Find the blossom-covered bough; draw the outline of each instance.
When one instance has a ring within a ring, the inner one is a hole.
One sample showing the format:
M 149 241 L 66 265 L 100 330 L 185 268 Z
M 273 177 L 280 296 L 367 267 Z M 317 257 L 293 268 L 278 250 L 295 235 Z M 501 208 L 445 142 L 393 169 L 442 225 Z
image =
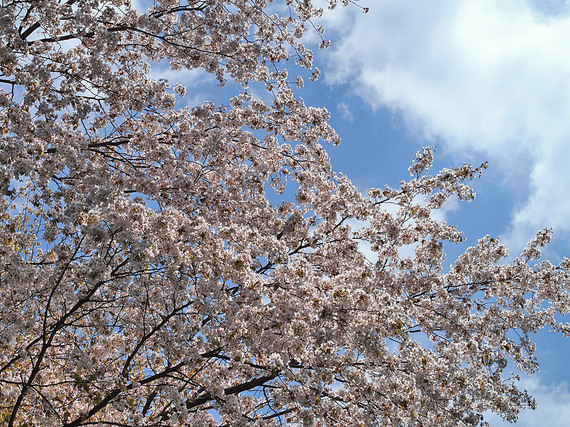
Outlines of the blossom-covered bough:
M 129 0 L 2 0 L 0 11 L 0 424 L 10 426 L 338 425 L 478 425 L 485 411 L 493 411 L 512 421 L 521 407 L 534 405 L 531 397 L 517 389 L 506 363 L 513 361 L 523 372 L 537 369 L 530 334 L 544 326 L 568 334 L 569 328 L 556 320 L 569 309 L 569 259 L 556 266 L 540 260 L 540 248 L 549 241 L 550 233 L 543 230 L 511 264 L 500 264 L 507 252 L 495 238 L 483 238 L 444 272 L 443 242 L 460 242 L 461 233 L 431 215 L 451 197 L 473 199 L 468 183 L 484 169 L 467 165 L 429 175 L 434 151 L 424 148 L 410 168 L 411 180 L 396 188 L 372 189 L 365 195 L 332 169 L 322 142 L 338 142 L 324 109 L 307 107 L 293 92 L 291 80 L 302 86 L 302 78 L 289 77 L 286 67 L 315 79 L 319 73 L 301 39 L 307 29 L 323 32 L 311 22 L 322 13 L 310 0 L 155 0 L 146 14 L 134 9 Z M 175 98 L 184 96 L 183 86 L 149 77 L 150 63 L 168 62 L 173 70 L 202 69 L 242 87 L 226 105 L 205 104 L 186 108 L 175 107 Z M 269 103 L 251 96 L 253 86 L 263 86 L 273 94 Z M 361 243 L 368 244 L 378 259 L 366 260 Z M 297 192 L 294 198 L 278 197 L 288 188 Z M 414 248 L 414 256 L 404 257 L 402 247 Z

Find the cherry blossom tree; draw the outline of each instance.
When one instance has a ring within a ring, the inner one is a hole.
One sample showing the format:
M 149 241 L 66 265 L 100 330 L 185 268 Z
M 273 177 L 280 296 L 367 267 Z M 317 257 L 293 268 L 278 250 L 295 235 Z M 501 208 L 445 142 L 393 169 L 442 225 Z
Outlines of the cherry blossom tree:
M 302 38 L 308 30 L 323 38 L 323 30 L 315 22 L 322 12 L 311 0 L 155 0 L 144 13 L 128 0 L 2 0 L 0 19 L 0 424 L 10 426 L 61 426 L 362 425 L 479 425 L 486 410 L 514 421 L 520 409 L 535 403 L 510 374 L 509 361 L 526 373 L 537 370 L 531 334 L 544 326 L 568 335 L 570 328 L 558 320 L 569 308 L 570 259 L 557 266 L 541 259 L 540 249 L 550 241 L 550 231 L 540 231 L 520 256 L 505 264 L 506 249 L 494 238 L 484 237 L 444 271 L 444 245 L 462 241 L 458 229 L 435 219 L 433 213 L 452 197 L 470 201 L 475 195 L 468 185 L 486 166 L 466 165 L 432 174 L 433 149 L 421 149 L 409 170 L 412 177 L 397 188 L 373 188 L 363 195 L 347 177 L 333 172 L 323 144 L 339 142 L 325 109 L 307 107 L 292 89 L 320 75 Z M 225 105 L 175 106 L 185 96 L 182 84 L 150 78 L 150 65 L 167 62 L 172 70 L 202 70 L 238 88 Z M 267 89 L 271 101 L 253 98 L 253 87 Z M 370 246 L 374 259 L 361 248 Z

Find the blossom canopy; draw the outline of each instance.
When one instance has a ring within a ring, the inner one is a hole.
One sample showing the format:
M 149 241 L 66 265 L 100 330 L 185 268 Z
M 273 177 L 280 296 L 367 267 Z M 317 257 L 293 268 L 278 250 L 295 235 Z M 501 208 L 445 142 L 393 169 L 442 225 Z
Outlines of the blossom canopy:
M 295 425 L 357 426 L 364 425 L 482 425 L 487 410 L 514 421 L 520 409 L 535 404 L 506 369 L 510 360 L 522 371 L 533 373 L 537 368 L 531 334 L 545 326 L 567 335 L 570 328 L 558 320 L 569 308 L 570 260 L 564 258 L 558 266 L 541 259 L 540 249 L 550 241 L 550 230 L 541 230 L 519 257 L 505 264 L 506 250 L 496 238 L 484 237 L 444 271 L 444 245 L 463 241 L 460 231 L 433 216 L 450 198 L 470 200 L 476 196 L 468 184 L 487 167 L 466 165 L 431 173 L 434 149 L 419 150 L 400 188 L 370 188 L 365 194 L 332 168 L 324 145 L 340 143 L 325 108 L 308 107 L 293 90 L 320 75 L 304 42 L 307 31 L 315 33 L 322 48 L 329 46 L 317 21 L 322 12 L 318 5 L 336 7 L 336 0 L 320 2 L 309 0 L 155 0 L 144 13 L 126 0 L 3 0 L 0 15 L 0 420 L 3 425 L 67 426 L 100 425 L 136 426 Z M 186 93 L 180 82 L 151 78 L 151 65 L 165 62 L 175 71 L 202 69 L 235 92 L 225 104 L 178 105 Z M 253 96 L 261 88 L 270 98 Z

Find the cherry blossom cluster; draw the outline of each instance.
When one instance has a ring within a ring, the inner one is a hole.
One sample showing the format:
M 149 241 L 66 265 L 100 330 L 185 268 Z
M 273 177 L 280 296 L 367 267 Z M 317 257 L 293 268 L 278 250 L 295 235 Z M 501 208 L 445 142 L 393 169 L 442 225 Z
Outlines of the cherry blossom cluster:
M 312 52 L 302 43 L 305 32 L 315 29 L 323 47 L 328 45 L 322 28 L 312 22 L 321 15 L 320 4 L 334 8 L 337 1 L 287 0 L 155 0 L 143 14 L 127 0 L 4 0 L 0 9 L 0 417 L 1 425 L 66 426 L 99 425 L 146 426 L 339 425 L 481 425 L 483 412 L 494 411 L 510 421 L 534 402 L 508 371 L 509 361 L 530 374 L 538 369 L 531 334 L 545 326 L 568 336 L 570 327 L 558 321 L 570 306 L 570 260 L 564 258 L 557 267 L 540 256 L 552 233 L 546 228 L 509 264 L 505 247 L 487 235 L 446 269 L 444 245 L 462 242 L 462 233 L 433 214 L 451 198 L 471 200 L 476 196 L 468 184 L 488 166 L 466 165 L 432 174 L 433 148 L 421 149 L 399 188 L 373 188 L 362 194 L 347 177 L 333 171 L 324 145 L 340 143 L 325 109 L 306 106 L 293 90 L 304 85 L 304 77 L 289 76 L 294 72 L 318 78 Z M 226 105 L 175 106 L 185 93 L 183 84 L 150 78 L 150 66 L 167 62 L 173 70 L 203 69 L 223 84 L 228 80 L 239 83 Z M 251 85 L 263 85 L 272 95 L 272 100 L 254 98 Z

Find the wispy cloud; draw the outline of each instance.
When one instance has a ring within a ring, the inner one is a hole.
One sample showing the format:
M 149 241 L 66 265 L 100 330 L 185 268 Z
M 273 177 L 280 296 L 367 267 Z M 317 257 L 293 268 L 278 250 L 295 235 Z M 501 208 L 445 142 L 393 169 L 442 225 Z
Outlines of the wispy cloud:
M 352 122 L 353 120 L 353 115 L 347 103 L 343 102 L 338 102 L 337 107 L 339 111 L 343 117 L 345 119 Z
M 329 55 L 329 67 L 325 75 L 329 83 L 350 85 L 373 108 L 388 108 L 402 115 L 411 131 L 428 141 L 436 140 L 452 153 L 459 153 L 463 158 L 475 154 L 483 155 L 504 173 L 504 183 L 527 199 L 512 212 L 510 229 L 506 231 L 506 241 L 516 247 L 533 236 L 537 229 L 549 225 L 560 231 L 570 233 L 569 161 L 570 153 L 570 13 L 565 3 L 516 0 L 449 0 L 439 1 L 385 0 L 371 5 L 370 13 L 335 13 L 326 17 L 328 27 L 343 33 L 339 44 Z
M 536 399 L 537 405 L 537 410 L 528 409 L 521 411 L 516 427 L 534 427 L 538 426 L 559 427 L 566 427 L 570 418 L 570 389 L 567 383 L 552 385 L 542 383 L 538 377 L 522 377 L 519 388 L 525 389 Z M 484 417 L 495 427 L 504 426 L 511 426 L 512 424 L 503 421 L 497 416 L 488 414 Z

